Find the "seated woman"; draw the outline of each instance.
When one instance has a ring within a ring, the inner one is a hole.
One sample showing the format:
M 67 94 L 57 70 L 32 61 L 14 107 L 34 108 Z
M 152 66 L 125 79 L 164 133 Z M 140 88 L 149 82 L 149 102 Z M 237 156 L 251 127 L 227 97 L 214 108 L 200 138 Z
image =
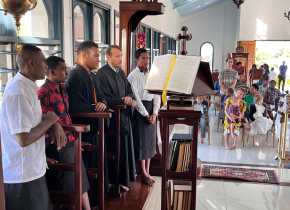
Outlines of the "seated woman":
M 267 118 L 263 116 L 264 111 L 265 113 L 265 108 L 263 105 L 263 98 L 265 98 L 261 95 L 256 95 L 255 99 L 256 101 L 253 107 L 253 105 L 252 104 L 251 109 L 253 109 L 250 113 L 250 118 L 252 122 L 250 124 L 250 130 L 249 135 L 254 136 L 252 135 L 261 134 L 266 134 L 269 129 L 271 129 L 273 122 L 272 120 Z
M 273 126 L 275 124 L 273 114 L 272 112 L 275 111 L 275 99 L 280 96 L 281 93 L 279 89 L 276 88 L 276 82 L 277 81 L 274 80 L 270 81 L 270 87 L 265 90 L 265 96 L 264 100 L 266 103 L 268 107 L 268 112 L 270 117 L 273 121 L 274 122 Z
M 225 123 L 224 128 L 224 133 L 226 144 L 226 149 L 229 150 L 231 149 L 234 150 L 237 148 L 238 138 L 240 133 L 240 129 L 242 125 L 242 120 L 243 119 L 239 118 L 239 122 L 235 123 L 234 128 L 234 133 L 235 135 L 234 140 L 234 144 L 230 149 L 229 145 L 229 141 L 228 143 L 231 133 L 230 124 L 228 123 L 227 118 L 228 118 L 232 121 L 236 120 L 230 116 L 229 115 L 227 111 L 228 109 L 231 105 L 231 98 L 228 98 L 225 103 L 225 115 L 226 115 L 224 123 Z M 242 100 L 247 91 L 248 90 L 242 89 L 237 90 L 235 96 L 239 99 L 241 100 L 239 104 L 239 107 L 241 111 L 241 116 L 243 116 L 245 111 L 246 111 L 246 102 Z

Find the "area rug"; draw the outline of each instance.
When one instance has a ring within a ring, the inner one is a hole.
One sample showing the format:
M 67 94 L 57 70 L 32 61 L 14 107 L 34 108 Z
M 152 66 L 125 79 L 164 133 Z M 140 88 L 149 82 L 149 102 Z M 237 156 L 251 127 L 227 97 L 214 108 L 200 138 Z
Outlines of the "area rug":
M 202 173 L 201 177 L 204 178 L 219 178 L 238 179 L 253 182 L 269 183 L 274 184 L 279 184 L 277 177 L 274 170 L 251 169 L 247 168 L 227 167 L 217 166 L 207 165 L 203 165 L 202 169 Z

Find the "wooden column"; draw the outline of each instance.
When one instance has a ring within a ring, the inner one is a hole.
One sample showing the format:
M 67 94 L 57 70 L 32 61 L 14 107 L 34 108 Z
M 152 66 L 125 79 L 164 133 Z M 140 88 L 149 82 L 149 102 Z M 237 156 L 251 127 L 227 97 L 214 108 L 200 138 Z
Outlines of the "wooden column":
M 143 2 L 138 1 L 126 2 L 120 2 L 120 9 L 119 7 L 120 15 L 120 47 L 122 48 L 123 52 L 123 61 L 122 68 L 127 76 L 131 71 L 131 65 L 130 67 L 131 61 L 131 56 L 130 58 L 131 52 L 131 34 L 136 28 L 138 24 L 142 19 L 148 15 L 160 15 L 164 13 L 165 6 L 161 3 L 157 3 L 157 0 L 154 0 L 154 2 L 142 1 Z

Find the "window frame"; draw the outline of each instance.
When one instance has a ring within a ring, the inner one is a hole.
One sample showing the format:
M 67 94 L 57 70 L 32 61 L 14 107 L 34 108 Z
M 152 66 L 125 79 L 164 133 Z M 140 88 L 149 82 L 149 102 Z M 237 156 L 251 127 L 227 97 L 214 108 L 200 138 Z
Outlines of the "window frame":
M 119 24 L 120 22 L 120 16 L 119 11 L 115 10 L 114 11 L 114 44 L 117 45 L 116 41 L 117 37 L 116 36 L 116 17 L 119 17 Z M 120 46 L 120 44 L 119 42 L 118 46 Z M 119 27 L 120 29 L 120 24 Z M 119 41 L 120 43 L 120 39 Z M 120 31 L 119 32 L 120 34 Z
M 211 44 L 213 50 L 212 57 L 212 65 L 211 72 L 213 72 L 214 68 L 213 70 L 214 64 L 214 46 L 211 42 L 207 41 L 208 42 L 204 42 L 200 47 L 200 53 L 199 54 L 202 58 L 201 51 L 204 44 Z

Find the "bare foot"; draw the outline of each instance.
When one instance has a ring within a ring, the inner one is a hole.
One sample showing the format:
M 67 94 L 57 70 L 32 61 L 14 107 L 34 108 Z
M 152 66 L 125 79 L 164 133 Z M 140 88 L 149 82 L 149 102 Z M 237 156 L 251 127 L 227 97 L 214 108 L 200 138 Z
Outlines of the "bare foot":
M 232 149 L 228 146 L 226 146 L 226 150 L 230 150 Z
M 121 191 L 125 191 L 125 192 L 129 191 L 129 188 L 125 186 L 121 185 L 120 184 L 120 189 Z
M 99 207 L 97 205 L 96 207 L 92 207 L 91 210 L 99 210 Z
M 201 144 L 204 144 L 204 138 L 201 138 Z
M 149 177 L 151 176 L 145 176 L 141 175 L 141 181 L 146 184 L 151 186 L 152 184 L 153 186 L 153 182 L 154 183 L 152 178 Z
M 235 143 L 231 148 L 231 150 L 235 150 L 237 147 L 237 145 Z

